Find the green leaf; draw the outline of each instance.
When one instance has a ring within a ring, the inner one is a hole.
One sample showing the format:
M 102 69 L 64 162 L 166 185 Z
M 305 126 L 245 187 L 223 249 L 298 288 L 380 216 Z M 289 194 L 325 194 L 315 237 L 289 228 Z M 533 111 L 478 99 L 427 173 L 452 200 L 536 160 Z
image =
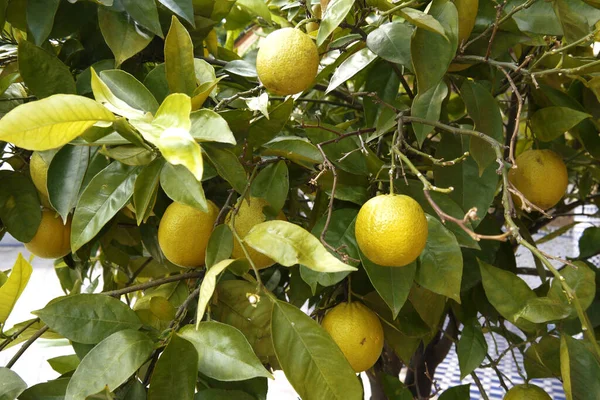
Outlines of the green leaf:
M 220 381 L 239 381 L 259 377 L 273 378 L 270 372 L 265 369 L 256 356 L 247 340 L 241 332 L 234 327 L 217 322 L 201 322 L 197 330 L 192 326 L 186 326 L 180 331 L 180 335 L 191 342 L 195 346 L 199 356 L 198 368 L 201 373 L 207 376 Z
M 524 330 L 530 332 L 536 329 L 535 325 L 528 321 L 518 319 L 517 315 L 530 300 L 537 298 L 535 294 L 524 281 L 514 274 L 492 266 L 480 260 L 478 260 L 482 277 L 482 281 L 486 296 L 489 301 L 496 310 L 505 318 Z
M 477 368 L 478 368 L 485 358 L 488 349 L 487 344 L 480 325 L 476 320 L 472 320 L 464 325 L 459 342 L 457 344 L 457 352 L 461 374 L 461 380 L 470 374 Z
M 48 170 L 48 189 L 50 202 L 52 206 L 61 216 L 65 224 L 68 216 L 77 203 L 91 155 L 89 147 L 83 146 L 74 146 L 66 145 L 53 157 Z
M 566 334 L 562 334 L 560 346 L 560 363 L 563 382 L 563 386 L 567 400 L 596 400 L 600 395 L 600 381 L 597 376 L 600 376 L 600 363 L 588 349 L 582 341 L 572 338 Z
M 14 325 L 11 329 L 3 331 L 8 336 L 14 335 L 16 333 L 22 331 L 22 333 L 12 342 L 6 346 L 3 350 L 10 348 L 19 344 L 29 339 L 41 329 L 46 325 L 42 322 L 31 319 L 32 320 L 27 320 Z M 47 339 L 63 339 L 62 336 L 48 329 L 41 337 Z
M 546 107 L 535 112 L 531 118 L 531 128 L 537 138 L 544 142 L 552 141 L 580 123 L 584 120 L 591 117 L 591 115 L 566 107 Z
M 271 164 L 264 168 L 256 177 L 252 184 L 251 193 L 252 197 L 257 197 L 264 198 L 269 204 L 273 215 L 277 215 L 283 207 L 287 198 L 289 189 L 289 174 L 287 166 L 284 161 L 280 161 L 274 164 Z
M 93 100 L 84 97 L 72 95 L 55 95 L 45 99 L 20 105 L 5 115 L 0 121 L 0 139 L 14 144 L 19 147 L 30 150 L 47 150 L 63 146 L 82 134 L 99 121 L 115 121 L 114 115 L 101 105 Z
M 194 63 L 194 50 L 192 40 L 188 32 L 175 16 L 173 16 L 170 30 L 166 37 L 164 50 L 165 56 L 165 69 L 168 85 L 171 93 L 183 93 L 192 96 L 196 87 L 196 81 Z
M 423 93 L 419 92 L 413 101 L 411 109 L 411 115 L 417 117 L 425 119 L 429 121 L 438 122 L 439 120 L 443 101 L 444 101 L 448 94 L 448 87 L 445 82 L 440 81 L 437 85 L 433 86 Z M 418 141 L 419 147 L 421 147 L 427 136 L 427 135 L 433 131 L 434 127 L 428 125 L 413 123 L 413 129 Z
M 32 386 L 23 392 L 19 398 L 19 400 L 59 400 L 64 399 L 64 397 L 70 378 L 61 378 L 51 381 L 42 383 Z
M 229 259 L 225 259 L 208 268 L 201 285 L 199 295 L 196 320 L 196 330 L 200 329 L 200 325 L 209 302 L 213 295 L 216 286 L 217 276 L 223 272 L 235 260 Z
M 4 324 L 8 318 L 16 303 L 26 286 L 33 270 L 31 266 L 23 257 L 20 252 L 7 280 L 0 288 L 0 323 Z
M 204 212 L 208 212 L 208 204 L 204 192 L 201 181 L 198 181 L 188 169 L 181 165 L 174 166 L 168 163 L 165 163 L 160 174 L 160 182 L 163 189 L 168 197 L 177 202 L 188 205 Z
M 169 399 L 192 400 L 194 396 L 197 375 L 198 355 L 194 345 L 177 334 L 173 334 L 169 343 L 160 357 L 150 380 L 150 388 L 148 392 L 148 400 L 162 400 Z
M 122 70 L 112 69 L 99 72 L 99 77 L 108 87 L 113 94 L 133 108 L 139 110 L 146 112 L 154 113 L 158 110 L 159 105 L 153 94 L 139 81 L 132 75 Z
M 93 344 L 98 343 L 114 333 L 127 329 L 138 330 L 142 325 L 136 314 L 127 305 L 115 298 L 100 294 L 79 294 L 60 298 L 51 302 L 44 308 L 34 313 L 53 330 L 73 341 L 85 344 Z
M 36 45 L 41 45 L 48 37 L 52 29 L 54 23 L 55 15 L 58 9 L 60 0 L 27 0 L 27 25 L 33 36 Z
M 137 371 L 148 358 L 154 349 L 154 344 L 144 333 L 132 330 L 124 330 L 115 333 L 105 339 L 92 349 L 82 360 L 69 382 L 64 400 L 85 400 L 87 396 L 95 394 L 106 388 L 113 390 L 125 382 Z
M 56 94 L 76 94 L 76 89 L 75 82 L 68 67 L 54 55 L 49 53 L 45 50 L 29 42 L 24 40 L 19 44 L 18 53 L 19 71 L 23 80 L 29 89 L 36 97 L 41 99 Z
M 449 230 L 444 227 L 440 221 L 427 214 L 428 230 L 429 232 L 426 247 L 419 257 L 419 265 L 415 279 L 417 283 L 433 292 L 449 297 L 460 303 L 460 289 L 463 271 L 463 264 L 462 253 L 454 235 Z
M 569 265 L 565 266 L 560 272 L 565 281 L 574 291 L 584 311 L 592 304 L 596 295 L 596 274 L 585 262 L 575 262 L 576 267 Z M 566 297 L 560 281 L 555 278 L 552 282 L 548 295 L 549 298 L 555 300 L 568 307 L 570 310 L 569 316 L 574 318 L 577 314 L 572 302 Z
M 339 348 L 328 333 L 313 320 L 296 307 L 278 300 L 273 306 L 272 323 L 271 327 L 275 351 L 280 364 L 286 376 L 300 397 L 304 399 L 362 399 L 362 389 L 355 374 Z
M 392 318 L 395 319 L 408 298 L 416 272 L 416 261 L 404 267 L 386 267 L 377 265 L 366 258 L 361 251 L 360 256 L 362 264 L 374 288 L 389 307 L 392 313 Z
M 502 118 L 498 104 L 487 88 L 478 83 L 465 80 L 461 88 L 461 94 L 467 108 L 469 115 L 473 121 L 475 129 L 501 142 L 503 141 L 503 125 Z M 474 137 L 470 139 L 470 153 L 479 166 L 479 175 L 481 176 L 487 167 L 497 159 L 494 150 L 490 144 L 479 138 Z
M 535 2 L 529 7 L 521 10 L 516 13 L 512 17 L 521 31 L 530 33 L 562 36 L 563 32 L 559 21 L 552 8 L 552 4 L 544 2 Z M 522 0 L 512 0 L 504 7 L 505 12 L 509 12 L 515 7 L 522 4 Z
M 147 87 L 157 100 L 161 104 L 169 94 L 169 88 L 166 76 L 165 68 L 165 64 L 163 63 L 157 65 L 154 69 L 150 71 L 144 80 L 143 85 Z
M 446 390 L 440 395 L 439 400 L 470 400 L 470 384 L 464 384 L 466 385 L 455 386 L 450 388 Z
M 244 168 L 235 154 L 229 150 L 211 146 L 206 144 L 203 148 L 208 157 L 217 170 L 218 174 L 224 179 L 240 194 L 244 192 L 247 182 L 247 176 Z
M 112 11 L 105 7 L 98 7 L 98 17 L 100 29 L 106 43 L 114 55 L 117 68 L 125 61 L 137 54 L 146 48 L 152 39 L 152 35 L 148 35 L 140 31 L 135 24 L 126 13 Z
M 269 118 L 267 118 L 263 115 L 252 122 L 248 132 L 248 139 L 252 146 L 257 147 L 271 140 L 281 132 L 288 121 L 289 120 L 294 107 L 294 102 L 293 98 L 289 98 L 289 99 L 273 108 L 269 112 Z
M 114 147 L 99 149 L 100 152 L 110 158 L 118 161 L 126 165 L 135 166 L 144 166 L 150 164 L 156 157 L 154 151 L 135 145 L 123 145 Z
M 417 27 L 446 37 L 444 26 L 437 20 L 431 15 L 426 14 L 420 10 L 408 7 L 400 9 L 399 14 L 406 20 Z
M 579 259 L 584 260 L 592 257 L 600 253 L 600 227 L 593 227 L 586 228 L 583 234 L 579 240 L 579 251 L 580 253 L 578 257 Z
M 233 235 L 228 225 L 224 224 L 220 224 L 213 230 L 207 246 L 205 266 L 209 269 L 214 265 L 230 257 L 233 249 Z
M 271 21 L 271 15 L 268 8 L 267 4 L 262 0 L 238 0 L 235 4 L 246 10 L 252 14 L 260 17 L 269 22 Z
M 304 138 L 289 136 L 285 136 L 283 137 L 277 137 L 264 145 L 262 154 L 266 156 L 275 156 L 284 157 L 291 161 L 296 163 L 301 166 L 305 167 L 312 168 L 314 164 L 319 164 L 323 162 L 323 158 L 317 147 Z
M 102 81 L 93 68 L 91 69 L 91 85 L 95 100 L 104 106 L 109 110 L 114 113 L 130 119 L 145 119 L 146 117 L 145 113 L 138 109 L 132 107 L 126 102 L 117 97 L 106 84 Z
M 27 388 L 27 384 L 14 372 L 10 369 L 1 367 L 0 370 L 0 400 L 14 400 Z
M 160 3 L 179 16 L 183 18 L 193 26 L 195 27 L 194 15 L 193 0 L 159 0 Z
M 571 310 L 568 306 L 548 297 L 542 297 L 538 298 L 533 298 L 527 301 L 527 304 L 516 314 L 515 318 L 521 318 L 534 323 L 545 323 L 563 319 L 569 316 Z
M 423 28 L 417 28 L 411 40 L 411 54 L 413 66 L 411 70 L 415 71 L 419 93 L 425 93 L 431 88 L 437 85 L 441 81 L 454 57 L 458 46 L 458 14 L 455 6 L 451 1 L 443 0 L 437 0 L 432 3 L 429 13 L 433 18 L 439 22 L 444 29 L 446 37 Z
M 560 21 L 564 34 L 564 38 L 567 43 L 571 43 L 589 34 L 593 30 L 591 29 L 600 18 L 600 10 L 579 0 L 557 0 L 553 4 L 556 15 Z
M 208 109 L 201 109 L 190 114 L 191 124 L 190 132 L 192 136 L 196 141 L 205 142 L 215 142 L 236 145 L 236 140 L 225 119 L 215 112 Z
M 156 159 L 142 169 L 135 181 L 133 197 L 133 202 L 136 213 L 136 221 L 138 225 L 147 220 L 153 209 L 157 196 L 160 176 L 165 162 L 161 159 Z
M 322 19 L 317 36 L 317 46 L 320 47 L 334 30 L 335 30 L 346 17 L 354 4 L 354 0 L 332 0 L 328 5 Z
M 135 180 L 141 168 L 128 166 L 115 161 L 95 176 L 83 192 L 80 198 L 73 218 L 71 234 L 71 247 L 74 252 L 94 238 L 100 231 L 129 201 L 133 193 Z
M 0 171 L 0 218 L 4 227 L 13 237 L 21 242 L 26 243 L 32 240 L 36 233 L 40 224 L 42 215 L 40 208 L 40 201 L 38 197 L 38 193 L 30 178 L 24 174 L 5 170 Z
M 162 29 L 160 24 L 157 6 L 154 0 L 121 0 L 121 3 L 127 13 L 138 23 L 160 37 L 163 37 Z
M 363 48 L 345 60 L 336 70 L 332 77 L 325 93 L 326 94 L 332 91 L 371 64 L 378 56 L 368 48 Z M 330 3 L 327 10 L 332 6 Z M 322 21 L 321 28 L 324 26 Z M 331 3 L 335 2 L 335 0 Z
M 544 336 L 538 343 L 534 343 L 524 352 L 524 365 L 528 378 L 532 379 L 539 378 L 553 378 L 561 375 L 560 368 L 560 341 L 558 338 L 551 336 Z
M 266 255 L 278 263 L 289 267 L 298 264 L 302 264 L 313 270 L 320 272 L 356 271 L 356 268 L 343 263 L 326 250 L 319 240 L 303 228 L 287 221 L 271 220 L 254 226 L 244 238 L 244 242 L 256 250 Z
M 74 371 L 80 363 L 80 360 L 76 354 L 71 354 L 73 355 L 60 356 L 52 358 L 47 360 L 50 365 L 52 369 L 60 374 L 65 374 L 69 372 Z M 65 387 L 66 390 L 66 384 Z

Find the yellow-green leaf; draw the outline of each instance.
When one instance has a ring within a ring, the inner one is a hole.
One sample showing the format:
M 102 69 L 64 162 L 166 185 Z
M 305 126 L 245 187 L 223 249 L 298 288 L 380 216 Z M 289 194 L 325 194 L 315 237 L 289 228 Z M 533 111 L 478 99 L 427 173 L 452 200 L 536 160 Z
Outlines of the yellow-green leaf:
M 115 96 L 108 86 L 102 81 L 93 68 L 91 68 L 91 85 L 94 96 L 97 102 L 98 102 L 114 113 L 130 119 L 143 119 L 145 113 L 141 110 L 136 109 L 130 106 L 124 101 Z
M 0 140 L 12 143 L 19 147 L 30 150 L 46 150 L 56 148 L 65 145 L 82 134 L 89 128 L 99 122 L 110 122 L 116 119 L 110 111 L 94 100 L 82 96 L 58 94 L 35 102 L 26 103 L 17 107 L 4 116 L 0 121 Z
M 167 80 L 169 88 L 172 93 L 183 93 L 192 96 L 196 87 L 196 78 L 194 65 L 193 42 L 187 30 L 179 21 L 177 17 L 173 16 L 171 26 L 166 38 L 164 50 L 165 56 L 165 67 Z
M 20 252 L 7 281 L 0 288 L 0 323 L 5 323 L 13 308 L 28 282 L 32 271 L 32 266 L 23 257 Z
M 231 259 L 226 259 L 211 267 L 206 273 L 201 285 L 197 310 L 196 329 L 198 329 L 204 315 L 207 306 L 215 290 L 217 276 L 227 268 L 235 260 Z
M 273 220 L 256 225 L 245 237 L 244 242 L 256 250 L 268 256 L 280 264 L 289 267 L 300 263 L 313 270 L 320 272 L 330 272 L 355 271 L 355 268 L 342 262 L 328 252 L 318 239 L 300 226 L 285 221 Z

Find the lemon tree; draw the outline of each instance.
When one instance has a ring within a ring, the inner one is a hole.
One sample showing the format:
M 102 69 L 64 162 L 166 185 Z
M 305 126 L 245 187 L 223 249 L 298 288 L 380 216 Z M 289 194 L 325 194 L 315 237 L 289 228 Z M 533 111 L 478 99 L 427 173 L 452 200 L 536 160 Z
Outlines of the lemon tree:
M 467 399 L 477 391 L 484 400 L 499 392 L 485 393 L 483 374 L 495 374 L 506 399 L 549 399 L 538 379 L 560 379 L 567 400 L 600 399 L 600 309 L 599 278 L 600 232 L 596 222 L 600 180 L 600 96 L 598 51 L 600 3 L 592 0 L 399 0 L 0 0 L 0 236 L 23 243 L 23 253 L 14 260 L 0 259 L 0 361 L 0 399 L 104 399 L 139 400 L 261 399 L 282 397 L 272 379 L 286 380 L 301 399 L 399 399 Z M 36 296 L 26 286 L 44 269 L 41 258 L 50 259 L 57 277 L 43 285 L 59 282 L 64 293 L 25 319 L 12 310 L 24 296 Z M 49 357 L 45 346 L 32 346 L 40 337 L 65 349 L 65 355 L 48 360 L 57 378 L 43 382 L 32 376 L 22 354 Z M 451 386 L 435 373 L 441 362 L 453 359 L 462 384 Z M 556 244 L 566 234 L 578 239 L 567 259 Z M 521 376 L 506 380 L 505 364 Z

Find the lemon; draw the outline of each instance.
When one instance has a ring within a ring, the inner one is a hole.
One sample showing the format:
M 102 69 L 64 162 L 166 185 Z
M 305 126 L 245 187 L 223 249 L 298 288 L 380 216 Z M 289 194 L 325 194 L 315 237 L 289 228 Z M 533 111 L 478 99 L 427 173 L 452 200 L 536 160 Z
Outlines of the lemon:
M 54 211 L 48 210 L 43 210 L 41 223 L 34 237 L 30 242 L 25 244 L 25 247 L 33 254 L 39 257 L 44 258 L 54 259 L 63 257 L 70 253 L 71 219 L 67 220 L 66 226 L 62 220 Z
M 263 40 L 257 55 L 256 63 L 258 75 L 265 88 L 274 94 L 283 95 L 289 95 L 304 91 L 311 86 L 318 72 L 319 56 L 316 45 L 308 35 L 295 28 L 285 28 L 274 31 Z
M 413 199 L 404 195 L 380 195 L 369 200 L 361 207 L 356 220 L 355 230 L 356 240 L 361 251 L 368 259 L 377 264 L 383 266 L 399 267 L 407 265 L 414 261 L 420 254 L 425 246 L 428 234 L 428 227 L 425 215 L 420 205 Z
M 566 166 L 559 155 L 550 150 L 528 150 L 519 155 L 516 160 L 517 168 L 512 168 L 509 172 L 509 180 L 527 199 L 538 207 L 544 210 L 551 208 L 558 203 L 563 196 L 568 186 L 568 175 Z M 521 205 L 521 200 L 517 196 L 513 196 L 514 201 L 519 208 Z
M 529 384 L 520 384 L 522 385 L 517 385 L 510 389 L 505 395 L 504 400 L 551 400 L 551 398 L 544 390 L 537 386 Z
M 382 326 L 377 315 L 361 303 L 355 302 L 350 303 L 341 303 L 329 311 L 324 318 L 322 322 L 322 326 L 331 336 L 336 343 L 340 348 L 354 370 L 358 373 L 366 370 L 372 367 L 378 359 L 383 349 L 384 335 Z
M 264 199 L 251 197 L 247 200 L 243 200 L 235 217 L 234 226 L 236 232 L 242 240 L 250 230 L 256 225 L 260 223 L 265 222 L 266 218 L 263 212 L 263 208 L 269 204 Z M 245 247 L 249 255 L 255 265 L 258 269 L 263 269 L 271 266 L 275 263 L 272 259 L 248 246 Z M 233 258 L 246 258 L 244 252 L 238 240 L 235 239 L 232 255 Z M 275 219 L 282 220 L 286 220 L 285 215 L 281 211 Z M 232 215 L 230 211 L 227 217 L 228 223 L 231 219 Z
M 182 267 L 191 268 L 199 267 L 205 263 L 205 256 L 208 243 L 213 227 L 218 215 L 219 210 L 213 202 L 208 201 L 208 213 L 181 203 L 175 202 L 168 206 L 160 222 L 158 232 L 158 238 L 159 244 L 166 258 L 173 263 Z

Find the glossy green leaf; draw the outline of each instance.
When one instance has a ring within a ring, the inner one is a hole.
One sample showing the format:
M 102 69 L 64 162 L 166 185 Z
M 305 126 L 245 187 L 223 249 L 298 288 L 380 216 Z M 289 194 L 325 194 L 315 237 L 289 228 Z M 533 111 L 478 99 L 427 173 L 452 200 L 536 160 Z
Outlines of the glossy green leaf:
M 485 358 L 488 348 L 480 324 L 475 320 L 465 323 L 458 343 L 457 344 L 457 352 L 461 374 L 461 380 L 467 376 L 477 368 L 478 368 Z
M 114 113 L 130 119 L 145 119 L 146 117 L 143 111 L 130 106 L 128 103 L 122 100 L 113 93 L 109 86 L 104 83 L 93 69 L 91 71 L 91 85 L 95 100 Z
M 73 218 L 71 234 L 71 247 L 74 252 L 94 238 L 100 231 L 129 201 L 133 193 L 135 180 L 140 171 L 139 167 L 127 166 L 115 161 L 94 177 L 81 195 Z
M 102 121 L 107 122 L 116 120 L 114 115 L 101 105 L 93 100 L 84 97 L 71 95 L 55 95 L 45 99 L 20 105 L 5 115 L 0 121 L 0 140 L 10 142 L 19 147 L 30 150 L 44 150 L 53 149 L 64 145 L 82 134 L 95 124 Z
M 122 63 L 145 49 L 152 40 L 152 36 L 141 32 L 135 25 L 135 24 L 126 13 L 112 11 L 105 7 L 98 7 L 98 18 L 100 29 L 106 43 L 114 55 L 116 63 L 115 67 L 119 67 Z
M 83 146 L 74 146 L 66 145 L 54 156 L 48 170 L 48 189 L 50 202 L 52 206 L 61 216 L 65 224 L 69 214 L 73 209 L 77 203 L 91 155 L 89 147 Z
M 108 87 L 114 95 L 135 109 L 147 112 L 154 113 L 158 110 L 159 105 L 153 94 L 139 81 L 132 75 L 122 70 L 112 69 L 99 72 L 99 77 Z
M 328 5 L 323 16 L 317 35 L 317 46 L 321 46 L 329 36 L 340 24 L 344 20 L 354 4 L 354 0 L 332 0 Z
M 229 150 L 211 146 L 209 145 L 202 145 L 205 153 L 217 170 L 218 174 L 224 179 L 239 193 L 243 193 L 247 183 L 247 176 L 244 168 L 235 154 Z
M 562 135 L 569 130 L 592 115 L 583 112 L 577 111 L 573 109 L 564 107 L 546 107 L 535 112 L 531 118 L 531 128 L 537 138 L 542 141 L 546 142 L 551 141 Z
M 441 80 L 438 84 L 430 88 L 425 93 L 418 93 L 413 101 L 411 109 L 411 115 L 431 121 L 435 122 L 439 121 L 443 101 L 444 101 L 448 94 L 448 87 L 446 83 Z M 427 135 L 433 131 L 434 127 L 428 125 L 413 123 L 413 129 L 420 147 L 426 139 Z
M 60 298 L 50 303 L 44 308 L 34 313 L 53 330 L 67 338 L 78 343 L 91 344 L 98 343 L 114 333 L 127 329 L 138 329 L 142 326 L 139 318 L 127 305 L 112 297 L 100 294 L 79 294 Z
M 277 215 L 283 207 L 287 198 L 289 189 L 289 174 L 287 166 L 284 161 L 280 161 L 274 164 L 271 164 L 266 167 L 258 174 L 253 182 L 251 189 L 251 196 L 263 198 L 269 203 L 273 215 Z
M 261 154 L 275 156 L 284 157 L 302 166 L 307 166 L 311 167 L 315 164 L 323 163 L 323 158 L 317 147 L 304 138 L 289 136 L 285 137 L 278 137 L 263 145 L 264 149 Z
M 557 0 L 553 5 L 554 11 L 560 22 L 564 34 L 564 38 L 567 43 L 571 43 L 589 34 L 594 26 L 600 19 L 600 10 L 580 0 Z
M 215 112 L 208 109 L 201 109 L 190 114 L 191 124 L 190 133 L 195 140 L 202 142 L 215 142 L 236 145 L 236 140 L 225 119 Z
M 195 25 L 194 16 L 193 0 L 159 0 L 159 2 L 179 16 L 183 18 L 193 26 Z
M 111 390 L 115 389 L 126 381 L 147 360 L 154 348 L 153 342 L 142 332 L 131 330 L 122 330 L 106 338 L 95 347 L 82 359 L 81 363 L 71 378 L 66 391 L 65 400 L 85 400 L 87 396 L 98 393 L 107 387 Z
M 206 267 L 210 269 L 214 265 L 230 257 L 233 249 L 233 235 L 228 225 L 224 224 L 219 224 L 212 232 L 208 242 L 205 260 Z
M 192 40 L 184 26 L 179 21 L 175 16 L 173 16 L 170 30 L 165 40 L 165 69 L 168 85 L 171 93 L 183 93 L 192 96 L 196 87 L 196 81 L 194 65 L 194 50 Z
M 204 212 L 208 212 L 208 206 L 202 185 L 202 182 L 197 180 L 191 172 L 186 168 L 180 165 L 175 166 L 168 163 L 165 163 L 160 174 L 160 179 L 161 185 L 166 194 L 174 201 L 188 205 Z
M 174 333 L 169 343 L 160 357 L 152 374 L 147 400 L 166 400 L 170 399 L 187 400 L 193 400 L 197 375 L 198 354 L 193 344 Z
M 14 372 L 10 369 L 1 367 L 0 370 L 0 400 L 14 400 L 27 388 L 27 384 L 20 378 L 18 374 Z
M 286 221 L 272 220 L 254 226 L 244 238 L 244 242 L 256 250 L 266 255 L 280 264 L 288 267 L 298 264 L 302 264 L 313 270 L 320 272 L 356 271 L 356 268 L 343 263 L 326 250 L 319 240 L 303 228 L 299 226 Z
M 544 2 L 534 2 L 531 6 L 516 13 L 512 17 L 521 31 L 526 32 L 539 34 L 558 35 L 562 37 L 563 33 L 561 25 L 557 17 L 552 8 L 552 4 Z M 519 0 L 513 0 L 508 2 L 507 6 L 505 8 L 505 12 L 509 12 L 515 7 L 523 3 Z
M 451 298 L 460 303 L 460 293 L 463 270 L 463 263 L 462 254 L 459 246 L 453 233 L 444 227 L 441 222 L 427 214 L 428 229 L 429 233 L 427 243 L 425 248 L 419 257 L 419 266 L 415 278 L 416 282 L 422 286 L 434 292 Z
M 437 20 L 431 15 L 425 13 L 417 9 L 407 7 L 400 10 L 399 14 L 406 20 L 417 27 L 436 33 L 445 37 L 446 36 L 444 26 Z
M 561 275 L 572 290 L 573 289 L 584 311 L 589 308 L 596 296 L 596 274 L 585 262 L 575 262 L 576 267 L 569 265 L 565 266 L 560 272 Z M 559 302 L 564 305 L 568 306 L 570 310 L 570 317 L 575 317 L 577 314 L 572 302 L 567 299 L 561 284 L 555 277 L 548 293 L 548 297 Z
M 118 161 L 126 165 L 135 166 L 144 166 L 149 164 L 156 158 L 156 154 L 152 150 L 134 145 L 124 145 L 108 148 L 99 149 L 100 152 L 110 158 Z
M 180 335 L 191 342 L 195 346 L 199 356 L 198 370 L 208 377 L 222 381 L 239 381 L 259 377 L 273 378 L 271 373 L 264 368 L 256 356 L 247 340 L 241 332 L 234 327 L 217 322 L 201 322 L 197 330 L 192 326 L 186 326 L 180 331 Z
M 588 228 L 584 230 L 583 234 L 579 240 L 579 254 L 578 259 L 584 260 L 592 257 L 600 253 L 600 247 L 599 243 L 600 233 L 600 228 L 594 226 Z
M 294 106 L 294 102 L 293 98 L 289 98 L 289 99 L 269 110 L 269 118 L 262 116 L 253 121 L 248 132 L 249 141 L 255 148 L 271 140 L 281 132 L 291 116 Z
M 332 91 L 371 64 L 378 56 L 368 48 L 363 48 L 344 61 L 336 70 L 330 81 L 328 88 L 327 86 L 326 94 Z M 322 23 L 321 27 L 323 27 Z
M 550 378 L 562 375 L 561 374 L 560 367 L 560 339 L 553 336 L 544 336 L 540 341 L 531 345 L 524 353 L 524 365 L 528 378 L 532 379 L 539 378 Z
M 76 94 L 76 89 L 75 82 L 68 67 L 54 55 L 39 47 L 27 41 L 23 40 L 19 45 L 18 51 L 19 71 L 23 80 L 32 94 L 41 99 L 57 94 Z
M 50 365 L 52 369 L 60 374 L 65 374 L 75 370 L 79 364 L 80 360 L 76 354 L 71 354 L 73 355 L 60 356 L 52 358 L 47 360 Z
M 6 170 L 0 171 L 0 219 L 6 230 L 9 233 L 16 239 L 24 243 L 31 241 L 35 235 L 41 222 L 42 214 L 40 208 L 40 202 L 38 193 L 30 178 L 23 174 Z
M 446 390 L 440 395 L 439 400 L 470 400 L 470 384 L 461 385 L 452 387 Z
M 42 383 L 32 386 L 23 392 L 19 398 L 19 400 L 60 400 L 64 398 L 70 378 L 60 378 L 58 379 Z
M 531 298 L 524 307 L 516 314 L 515 318 L 521 318 L 534 323 L 546 323 L 552 321 L 560 320 L 568 317 L 570 313 L 570 307 L 556 300 L 547 297 Z
M 410 264 L 401 268 L 380 266 L 367 259 L 362 253 L 360 253 L 362 264 L 374 288 L 389 307 L 392 313 L 392 318 L 395 319 L 406 301 L 410 292 L 416 272 L 416 261 Z
M 48 38 L 53 26 L 56 12 L 59 6 L 59 0 L 27 0 L 27 24 L 34 38 L 35 44 L 40 45 Z
M 592 400 L 597 399 L 600 394 L 600 381 L 597 376 L 600 376 L 600 363 L 588 349 L 582 341 L 573 338 L 568 335 L 561 335 L 560 352 L 560 361 L 563 386 L 567 400 Z
M 267 5 L 264 1 L 260 0 L 239 0 L 235 3 L 242 8 L 250 12 L 251 14 L 259 16 L 265 20 L 269 22 L 271 21 L 271 15 Z
M 419 285 L 413 285 L 410 291 L 409 300 L 417 314 L 426 325 L 432 330 L 437 330 L 443 322 L 441 319 L 446 311 L 447 298 L 444 296 L 433 292 Z M 400 321 L 404 318 L 401 310 Z
M 153 33 L 163 38 L 162 30 L 159 19 L 158 10 L 154 0 L 121 0 L 121 3 L 127 13 L 138 23 Z
M 196 329 L 200 329 L 200 325 L 207 307 L 214 293 L 218 276 L 235 260 L 229 259 L 225 259 L 208 268 L 201 285 L 199 295 L 196 320 Z
M 23 257 L 20 252 L 7 280 L 0 288 L 0 323 L 4 324 L 8 318 L 16 303 L 28 283 L 33 270 L 31 265 Z
M 310 400 L 325 399 L 362 399 L 362 389 L 355 374 L 339 348 L 328 333 L 313 320 L 297 308 L 285 302 L 278 301 L 273 305 L 272 323 L 271 327 L 275 351 L 280 364 L 289 381 L 302 399 Z
M 159 103 L 162 103 L 169 94 L 169 88 L 166 76 L 165 68 L 165 64 L 163 63 L 157 65 L 154 69 L 150 71 L 144 80 L 143 85 L 147 87 L 154 96 Z
M 478 259 L 479 262 L 483 285 L 487 299 L 502 316 L 512 322 L 520 328 L 526 331 L 534 331 L 536 326 L 532 323 L 522 319 L 518 319 L 517 315 L 529 301 L 536 298 L 535 294 L 523 280 L 514 274 L 492 266 Z
M 165 165 L 165 161 L 161 159 L 156 159 L 148 165 L 143 168 L 136 179 L 134 185 L 133 202 L 136 212 L 136 222 L 139 225 L 147 219 L 152 211 L 157 197 L 159 182 L 163 165 Z

